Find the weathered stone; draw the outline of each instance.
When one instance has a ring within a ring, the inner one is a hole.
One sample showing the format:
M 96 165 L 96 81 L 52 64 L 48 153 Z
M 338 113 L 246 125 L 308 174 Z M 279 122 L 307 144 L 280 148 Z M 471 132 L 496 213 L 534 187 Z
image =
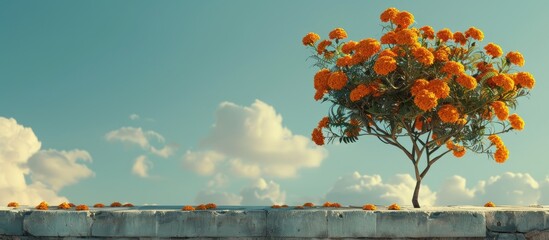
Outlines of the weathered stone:
M 376 229 L 376 236 L 384 238 L 420 237 L 424 237 L 429 234 L 428 229 L 428 218 L 429 214 L 427 212 L 417 211 L 409 211 L 402 210 L 398 211 L 394 211 L 380 212 L 377 214 Z
M 543 211 L 516 211 L 514 213 L 517 232 L 521 232 L 523 233 L 532 231 L 537 230 L 543 230 L 545 227 L 545 212 Z
M 428 237 L 482 237 L 486 235 L 486 220 L 483 212 L 477 211 L 439 211 L 435 212 L 431 212 L 427 221 L 428 227 Z
M 549 240 L 549 231 L 532 231 L 525 234 L 526 239 L 533 240 Z
M 271 238 L 282 237 L 296 237 L 319 238 L 328 238 L 327 217 L 327 210 L 314 210 L 267 210 L 267 237 Z
M 524 240 L 526 239 L 523 234 L 509 233 L 500 233 L 498 234 L 497 235 L 497 240 Z
M 91 229 L 91 235 L 99 237 L 153 237 L 157 236 L 157 224 L 155 211 L 140 211 L 131 210 L 127 211 L 103 211 L 95 214 L 95 220 Z
M 0 235 L 22 235 L 23 233 L 23 216 L 24 212 L 23 211 L 15 210 L 2 210 L 4 211 L 0 211 Z
M 503 232 L 512 233 L 517 231 L 517 226 L 515 220 L 515 216 L 514 211 L 485 211 L 486 221 L 486 226 L 488 230 L 496 232 Z
M 90 236 L 90 229 L 93 222 L 90 211 L 68 211 L 62 210 L 60 211 L 33 211 L 23 218 L 23 229 L 31 235 L 34 236 L 48 236 L 52 237 L 54 236 L 67 237 Z
M 375 237 L 376 229 L 376 215 L 373 211 L 353 210 L 330 210 L 327 214 L 328 233 L 328 237 L 333 238 L 356 237 Z

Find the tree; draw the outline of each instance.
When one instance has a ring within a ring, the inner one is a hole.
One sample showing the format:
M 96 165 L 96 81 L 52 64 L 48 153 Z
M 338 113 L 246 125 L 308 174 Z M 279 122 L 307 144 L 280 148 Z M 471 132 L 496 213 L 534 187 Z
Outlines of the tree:
M 524 66 L 524 57 L 518 52 L 508 52 L 504 57 L 502 49 L 492 42 L 479 49 L 477 45 L 485 38 L 483 32 L 473 26 L 464 32 L 451 32 L 447 27 L 435 33 L 431 26 L 412 27 L 414 16 L 408 12 L 390 8 L 381 13 L 384 35 L 379 39 L 367 38 L 356 42 L 351 40 L 344 42 L 348 35 L 344 29 L 338 27 L 329 33 L 329 39 L 320 41 L 320 36 L 315 33 L 308 33 L 303 39 L 303 44 L 315 51 L 311 57 L 316 61 L 314 65 L 320 69 L 314 76 L 315 100 L 332 103 L 328 115 L 322 119 L 312 133 L 312 140 L 319 145 L 334 142 L 353 143 L 363 136 L 372 136 L 403 151 L 414 167 L 416 183 L 412 201 L 414 208 L 420 208 L 418 200 L 421 182 L 433 164 L 451 151 L 455 157 L 462 157 L 468 151 L 486 154 L 498 163 L 504 163 L 509 156 L 509 152 L 498 135 L 513 130 L 522 130 L 525 122 L 516 114 L 509 115 L 509 108 L 515 109 L 518 98 L 528 95 L 535 83 L 533 76 L 526 72 L 518 72 L 515 68 Z

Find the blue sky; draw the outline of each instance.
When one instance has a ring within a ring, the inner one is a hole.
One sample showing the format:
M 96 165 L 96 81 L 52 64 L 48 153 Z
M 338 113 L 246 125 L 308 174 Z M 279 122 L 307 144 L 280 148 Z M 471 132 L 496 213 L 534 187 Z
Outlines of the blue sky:
M 482 1 L 441 2 L 437 1 L 321 1 L 0 1 L 0 117 L 18 121 L 3 127 L 23 126 L 31 129 L 41 144 L 42 154 L 22 160 L 15 170 L 23 172 L 33 161 L 37 174 L 25 172 L 25 184 L 29 186 L 41 180 L 57 197 L 35 196 L 57 200 L 64 197 L 74 202 L 88 203 L 120 201 L 138 204 L 192 204 L 211 199 L 221 201 L 225 198 L 246 198 L 248 203 L 268 204 L 272 202 L 297 203 L 338 199 L 334 186 L 361 186 L 359 193 L 344 193 L 362 202 L 385 204 L 399 198 L 379 197 L 398 188 L 405 177 L 395 174 L 412 174 L 412 166 L 402 153 L 371 138 L 364 138 L 352 145 L 329 145 L 318 149 L 311 143 L 295 152 L 316 155 L 265 165 L 260 154 L 241 161 L 254 161 L 262 170 L 248 175 L 224 169 L 229 165 L 219 165 L 210 172 L 184 161 L 189 153 L 204 153 L 240 137 L 223 135 L 230 127 L 216 131 L 214 125 L 219 126 L 243 116 L 261 116 L 276 121 L 275 111 L 282 119 L 283 137 L 295 137 L 298 143 L 301 136 L 308 137 L 320 118 L 327 114 L 329 106 L 314 101 L 313 75 L 317 71 L 307 59 L 311 52 L 301 44 L 301 39 L 307 32 L 315 32 L 325 38 L 332 29 L 339 27 L 346 29 L 351 40 L 381 36 L 379 14 L 389 6 L 414 13 L 416 26 L 431 25 L 437 30 L 446 27 L 458 32 L 475 25 L 485 33 L 484 45 L 490 42 L 498 43 L 505 51 L 520 51 L 527 61 L 522 70 L 533 73 L 537 81 L 531 96 L 520 100 L 517 111 L 527 123 L 524 131 L 501 136 L 511 152 L 506 164 L 498 164 L 483 155 L 468 154 L 459 160 L 449 155 L 437 163 L 423 182 L 440 201 L 444 189 L 467 180 L 466 188 L 445 195 L 453 196 L 462 191 L 474 196 L 462 202 L 472 204 L 497 197 L 488 193 L 504 196 L 500 201 L 509 204 L 549 203 L 549 171 L 545 140 L 549 130 L 545 125 L 548 115 L 542 106 L 549 101 L 546 64 L 549 51 L 545 43 L 549 35 L 545 26 L 549 19 L 546 2 Z M 133 130 L 141 129 L 148 142 L 138 142 L 136 135 L 109 139 L 107 134 L 124 128 Z M 72 167 L 43 170 L 54 152 L 70 163 Z M 144 176 L 131 172 L 140 156 L 152 164 Z M 368 191 L 364 181 L 377 174 L 385 184 Z M 174 152 L 165 157 L 153 153 L 152 147 L 158 150 L 167 147 Z M 8 152 L 10 138 L 5 134 L 0 150 Z M 9 179 L 9 167 L 0 168 L 0 179 Z M 280 156 L 295 153 L 280 146 Z M 0 163 L 9 164 L 9 155 L 3 153 Z M 52 179 L 66 180 L 67 184 L 55 184 Z M 250 153 L 233 153 L 245 159 Z M 83 153 L 69 152 L 78 149 L 86 152 L 91 160 Z M 350 200 L 341 197 L 342 203 L 352 204 Z M 0 197 L 1 202 L 24 200 L 6 199 Z M 514 187 L 523 193 L 508 192 Z M 259 126 L 249 131 L 263 131 Z M 436 205 L 447 202 L 432 200 Z M 132 113 L 140 117 L 131 120 Z M 82 166 L 90 170 L 82 172 Z

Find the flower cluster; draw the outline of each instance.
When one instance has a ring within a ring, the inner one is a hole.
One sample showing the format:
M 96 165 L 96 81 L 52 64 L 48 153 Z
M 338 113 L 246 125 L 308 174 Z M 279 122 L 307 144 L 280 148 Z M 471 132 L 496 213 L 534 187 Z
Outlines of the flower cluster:
M 367 205 L 363 205 L 362 209 L 365 210 L 372 210 L 372 211 L 377 209 L 375 205 L 371 204 L 365 204 Z
M 66 202 L 64 202 L 58 205 L 58 209 L 69 209 L 72 207 Z
M 339 208 L 343 207 L 342 206 L 342 205 L 336 202 L 325 202 L 323 205 L 323 207 Z
M 19 207 L 19 204 L 16 202 L 12 202 L 8 203 L 7 207 L 11 207 L 15 208 Z
M 48 210 L 48 204 L 44 201 L 43 201 L 38 205 L 37 204 L 36 209 L 41 210 Z
M 485 207 L 496 207 L 496 205 L 492 202 L 491 201 L 487 202 L 484 206 Z
M 78 211 L 85 211 L 89 210 L 89 207 L 86 205 L 79 205 L 74 208 Z
M 388 207 L 388 210 L 399 210 L 401 209 L 399 205 L 395 203 L 394 203 Z
M 434 141 L 438 146 L 452 139 L 451 150 L 456 157 L 464 156 L 466 149 L 488 153 L 481 145 L 484 137 L 505 132 L 509 129 L 520 130 L 524 129 L 524 122 L 517 114 L 509 115 L 509 108 L 515 108 L 517 98 L 527 95 L 536 83 L 531 73 L 516 70 L 525 64 L 524 56 L 518 51 L 505 52 L 499 45 L 491 42 L 482 46 L 480 41 L 484 40 L 484 33 L 474 26 L 459 32 L 445 27 L 437 31 L 431 26 L 414 27 L 415 18 L 411 13 L 394 8 L 388 8 L 380 14 L 384 32 L 380 39 L 366 38 L 359 40 L 350 40 L 344 28 L 334 28 L 325 40 L 315 33 L 308 33 L 302 38 L 303 45 L 312 48 L 319 70 L 314 76 L 315 99 L 332 102 L 338 111 L 331 111 L 329 116 L 322 119 L 311 135 L 313 141 L 319 146 L 338 138 L 342 141 L 355 140 L 361 134 L 379 136 L 380 131 L 371 132 L 380 129 L 393 135 L 404 131 L 409 135 L 417 135 L 416 139 L 424 134 L 441 136 Z M 497 162 L 508 157 L 508 150 L 497 149 Z M 483 129 L 495 129 L 491 126 L 501 123 L 503 130 L 485 133 Z M 431 146 L 431 140 L 424 143 Z
M 508 150 L 499 136 L 495 135 L 490 135 L 488 138 L 493 145 L 496 146 L 496 151 L 493 156 L 497 163 L 504 163 L 507 159 L 509 155 L 509 151 Z

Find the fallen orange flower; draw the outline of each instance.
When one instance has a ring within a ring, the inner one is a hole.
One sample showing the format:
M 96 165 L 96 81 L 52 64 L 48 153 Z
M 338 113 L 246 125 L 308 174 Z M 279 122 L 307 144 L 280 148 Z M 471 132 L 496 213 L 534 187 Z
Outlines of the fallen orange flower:
M 78 205 L 77 207 L 76 205 L 76 210 L 78 211 L 82 211 L 89 210 L 88 206 L 86 205 Z
M 193 211 L 196 209 L 194 207 L 187 205 L 183 207 L 182 206 L 182 211 Z
M 400 210 L 400 206 L 395 203 L 394 203 L 388 207 L 388 210 Z
M 42 202 L 38 205 L 37 204 L 36 209 L 41 210 L 48 210 L 48 204 L 44 201 Z
M 8 203 L 7 207 L 12 207 L 16 208 L 20 206 L 19 205 L 17 202 L 12 202 Z
M 123 205 L 119 202 L 115 202 L 111 203 L 110 207 L 120 207 Z
M 376 210 L 376 206 L 372 204 L 367 204 L 365 205 L 364 205 L 362 209 L 365 210 Z

